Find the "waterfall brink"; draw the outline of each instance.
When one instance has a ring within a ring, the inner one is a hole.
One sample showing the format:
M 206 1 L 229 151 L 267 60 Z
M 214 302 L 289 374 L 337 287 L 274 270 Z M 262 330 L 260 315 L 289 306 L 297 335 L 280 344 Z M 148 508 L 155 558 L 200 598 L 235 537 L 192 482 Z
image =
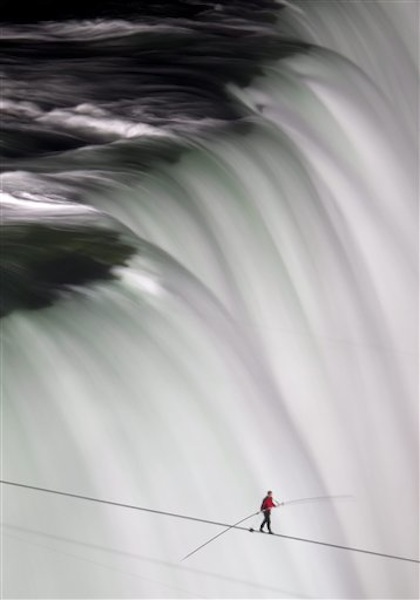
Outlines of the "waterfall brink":
M 2 319 L 2 480 L 232 524 L 258 508 L 268 488 L 280 500 L 328 495 L 352 497 L 329 502 L 289 504 L 272 512 L 274 532 L 419 560 L 418 253 L 418 6 L 417 2 L 297 1 L 285 3 L 278 23 L 252 25 L 252 35 L 297 39 L 303 52 L 286 51 L 273 61 L 269 42 L 263 64 L 246 82 L 227 69 L 217 94 L 202 79 L 201 118 L 187 96 L 189 77 L 181 95 L 168 95 L 166 108 L 147 95 L 156 83 L 152 60 L 142 92 L 121 95 L 121 82 L 109 79 L 107 104 L 101 104 L 96 82 L 80 75 L 87 86 L 71 108 L 64 106 L 66 93 L 77 94 L 71 78 L 53 74 L 65 86 L 49 107 L 42 81 L 31 100 L 8 108 L 10 114 L 24 114 L 24 135 L 31 133 L 32 153 L 17 141 L 5 164 L 4 190 L 23 204 L 19 218 L 34 222 L 29 202 L 38 202 L 36 222 L 55 229 L 51 214 L 42 212 L 41 197 L 69 209 L 80 206 L 69 252 L 82 251 L 86 240 L 77 235 L 93 214 L 93 253 L 112 228 L 123 240 L 110 280 L 70 281 L 53 305 L 37 310 L 16 309 Z M 183 563 L 181 558 L 217 533 L 218 527 L 2 485 L 2 594 L 7 598 L 419 598 L 418 565 L 232 529 Z M 130 26 L 130 45 L 143 44 L 139 57 L 159 46 L 167 29 L 190 50 L 186 18 L 162 20 L 142 39 L 141 32 L 151 26 L 150 15 L 143 21 L 106 20 L 61 23 L 57 40 L 53 22 L 34 32 L 25 25 L 7 27 L 5 37 L 24 40 L 29 33 L 50 45 L 67 36 L 85 42 L 96 61 L 103 36 L 108 36 L 103 69 L 114 51 L 122 58 L 121 41 Z M 198 23 L 205 36 L 225 22 L 210 25 L 200 13 Z M 221 19 L 228 6 L 222 1 L 214 9 Z M 23 249 L 14 255 L 19 261 L 31 254 Z M 248 522 L 257 530 L 258 516 Z

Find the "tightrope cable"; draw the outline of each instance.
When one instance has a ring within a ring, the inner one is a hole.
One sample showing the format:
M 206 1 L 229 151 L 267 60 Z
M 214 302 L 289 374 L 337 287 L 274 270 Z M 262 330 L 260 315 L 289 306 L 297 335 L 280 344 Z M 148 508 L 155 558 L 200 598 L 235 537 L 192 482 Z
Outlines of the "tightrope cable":
M 12 486 L 67 497 L 113 506 L 166 516 L 208 524 L 225 527 L 227 530 L 232 529 L 240 530 L 249 532 L 251 530 L 239 524 L 245 520 L 259 513 L 260 511 L 246 517 L 236 524 L 232 525 L 215 521 L 154 509 L 128 504 L 82 495 L 25 484 L 3 480 L 0 480 L 0 484 Z M 377 552 L 363 549 L 325 542 L 299 537 L 282 534 L 274 533 L 270 537 L 283 538 L 308 543 L 370 555 L 413 563 L 420 564 L 420 560 L 411 558 Z M 263 536 L 268 534 L 260 532 Z

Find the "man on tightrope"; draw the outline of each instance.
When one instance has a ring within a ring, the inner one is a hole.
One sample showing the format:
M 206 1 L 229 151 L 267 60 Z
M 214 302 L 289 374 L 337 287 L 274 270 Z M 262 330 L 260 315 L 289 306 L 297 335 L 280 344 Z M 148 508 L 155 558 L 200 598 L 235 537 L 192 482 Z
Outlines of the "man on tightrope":
M 271 527 L 271 509 L 282 504 L 282 503 L 277 502 L 273 499 L 272 495 L 272 491 L 268 491 L 267 494 L 263 500 L 261 505 L 260 510 L 264 514 L 264 518 L 260 526 L 260 532 L 263 532 L 264 525 L 267 525 L 268 533 L 273 534 Z

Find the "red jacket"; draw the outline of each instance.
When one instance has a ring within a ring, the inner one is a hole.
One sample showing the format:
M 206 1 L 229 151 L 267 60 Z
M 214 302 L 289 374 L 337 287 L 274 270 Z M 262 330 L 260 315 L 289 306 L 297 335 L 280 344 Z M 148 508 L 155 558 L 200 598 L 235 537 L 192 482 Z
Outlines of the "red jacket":
M 276 506 L 276 505 L 271 496 L 266 496 L 263 500 L 261 505 L 261 509 L 259 509 L 263 511 L 267 510 L 270 510 Z

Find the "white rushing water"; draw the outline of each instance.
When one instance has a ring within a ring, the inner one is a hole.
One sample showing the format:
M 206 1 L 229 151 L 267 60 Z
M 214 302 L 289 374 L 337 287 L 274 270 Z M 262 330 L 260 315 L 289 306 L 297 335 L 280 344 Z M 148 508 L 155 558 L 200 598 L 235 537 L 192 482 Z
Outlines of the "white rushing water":
M 141 252 L 117 282 L 98 285 L 43 311 L 10 315 L 2 323 L 2 479 L 232 524 L 255 510 L 268 488 L 281 500 L 324 495 L 350 495 L 351 499 L 286 506 L 273 512 L 273 528 L 277 533 L 419 559 L 418 366 L 417 43 L 418 4 L 414 2 L 294 2 L 288 18 L 300 37 L 318 43 L 323 49 L 267 67 L 264 75 L 247 90 L 231 89 L 254 113 L 255 131 L 250 135 L 194 144 L 178 163 L 157 168 L 138 181 L 110 183 L 107 195 L 91 192 L 90 201 L 128 226 L 141 240 Z M 214 526 L 11 487 L 2 486 L 3 598 L 417 598 L 418 564 L 233 530 L 186 561 L 181 558 L 221 530 Z M 259 516 L 247 523 L 257 529 Z

